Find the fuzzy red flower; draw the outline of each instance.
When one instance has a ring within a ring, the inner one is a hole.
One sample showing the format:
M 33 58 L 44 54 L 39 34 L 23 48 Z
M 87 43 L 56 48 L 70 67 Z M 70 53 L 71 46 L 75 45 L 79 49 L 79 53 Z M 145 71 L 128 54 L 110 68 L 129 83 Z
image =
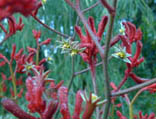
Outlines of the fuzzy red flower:
M 98 52 L 98 50 L 95 43 L 94 42 L 89 34 L 90 33 L 86 30 L 88 29 L 85 29 L 86 32 L 86 36 L 84 36 L 82 32 L 80 27 L 79 26 L 75 26 L 75 29 L 81 40 L 80 46 L 83 47 L 87 48 L 81 53 L 79 54 L 82 56 L 83 60 L 87 62 L 88 64 L 92 65 L 96 63 L 96 56 Z M 100 22 L 98 27 L 98 31 L 96 33 L 96 27 L 95 29 L 94 21 L 93 17 L 89 17 L 88 22 L 88 23 L 91 28 L 91 29 L 94 33 L 99 39 L 99 43 L 102 38 L 102 35 L 103 33 L 108 20 L 108 17 L 107 16 L 103 16 L 101 22 Z
M 0 17 L 0 21 L 3 19 L 12 15 L 15 13 L 20 13 L 25 16 L 27 16 L 31 15 L 31 14 L 34 10 L 38 8 L 38 5 L 41 4 L 37 1 L 39 0 L 10 0 L 12 1 L 8 0 L 1 0 L 0 3 L 0 11 L 1 15 Z
M 45 102 L 42 97 L 42 96 L 44 89 L 43 82 L 40 76 L 36 76 L 38 77 L 28 77 L 26 81 L 26 85 L 27 89 L 26 98 L 28 101 L 29 102 L 28 107 L 30 111 L 34 113 L 34 112 L 43 113 L 46 105 L 45 106 Z
M 70 113 L 68 107 L 68 89 L 65 87 L 60 87 L 58 91 L 59 98 L 60 102 L 60 111 L 63 117 L 63 119 L 70 119 L 71 118 Z

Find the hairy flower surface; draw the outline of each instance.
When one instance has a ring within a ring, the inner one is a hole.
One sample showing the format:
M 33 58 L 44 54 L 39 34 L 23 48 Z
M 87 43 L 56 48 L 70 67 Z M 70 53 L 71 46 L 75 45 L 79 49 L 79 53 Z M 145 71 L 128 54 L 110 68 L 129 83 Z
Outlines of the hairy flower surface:
M 26 81 L 26 85 L 27 89 L 26 98 L 27 99 L 29 103 L 28 106 L 29 110 L 34 113 L 35 112 L 42 113 L 44 111 L 45 107 L 45 103 L 42 97 L 42 96 L 44 89 L 43 85 L 43 81 L 41 81 L 41 77 L 37 76 L 39 77 L 28 77 Z
M 86 62 L 91 65 L 95 64 L 96 62 L 96 56 L 98 52 L 98 50 L 95 43 L 94 42 L 91 37 L 88 31 L 86 30 L 88 29 L 85 29 L 86 33 L 86 36 L 84 36 L 82 32 L 80 27 L 79 26 L 75 26 L 75 29 L 80 38 L 81 42 L 80 43 L 80 47 L 85 47 L 85 50 L 81 53 L 80 54 L 85 62 Z M 94 21 L 93 17 L 89 17 L 88 22 L 88 23 L 91 28 L 91 29 L 94 33 L 99 39 L 98 43 L 99 42 L 100 42 L 102 38 L 102 35 L 103 33 L 108 20 L 108 17 L 106 16 L 104 16 L 99 24 L 97 33 L 96 31 L 96 27 L 95 29 Z
M 0 17 L 0 21 L 3 19 L 12 15 L 15 13 L 20 13 L 25 16 L 27 16 L 31 15 L 32 12 L 36 9 L 37 9 L 37 8 L 39 4 L 38 0 L 1 0 L 0 3 L 0 13 L 1 13 Z

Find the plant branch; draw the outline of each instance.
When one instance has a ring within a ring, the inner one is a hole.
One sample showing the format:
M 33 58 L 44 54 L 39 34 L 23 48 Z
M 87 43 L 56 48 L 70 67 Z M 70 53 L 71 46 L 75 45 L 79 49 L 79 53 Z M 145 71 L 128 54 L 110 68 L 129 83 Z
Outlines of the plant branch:
M 90 67 L 87 68 L 82 70 L 78 72 L 75 72 L 74 75 L 76 76 L 86 72 L 90 70 Z M 101 65 L 103 63 L 101 62 L 100 62 L 95 65 L 96 67 Z
M 57 31 L 54 29 L 45 24 L 39 19 L 38 20 L 37 16 L 32 15 L 33 18 L 42 25 L 46 28 L 55 33 L 65 38 L 69 38 L 70 36 L 67 35 Z
M 81 11 L 84 13 L 95 7 L 100 4 L 100 1 L 97 1 L 96 3 L 89 7 Z
M 115 8 L 111 7 L 108 3 L 107 0 L 100 0 L 102 5 L 106 8 L 107 8 L 107 9 L 109 13 L 110 14 L 114 16 L 115 14 Z
M 108 68 L 108 56 L 110 45 L 112 35 L 113 27 L 115 16 L 115 15 L 110 14 L 109 26 L 108 33 L 106 39 L 106 43 L 104 44 L 106 44 L 104 53 L 104 57 L 102 57 L 103 63 L 103 68 L 105 80 L 105 96 L 107 100 L 107 101 L 104 112 L 104 119 L 107 119 L 108 118 L 109 108 L 110 110 L 111 98 L 110 85 L 109 81 Z M 114 8 L 115 10 L 116 8 L 117 0 L 114 0 L 113 4 Z
M 118 96 L 131 92 L 145 87 L 154 83 L 156 83 L 156 78 L 152 79 L 143 83 L 137 85 L 123 90 L 121 90 L 117 92 L 112 93 L 111 96 L 114 96 L 112 97 L 117 96 Z

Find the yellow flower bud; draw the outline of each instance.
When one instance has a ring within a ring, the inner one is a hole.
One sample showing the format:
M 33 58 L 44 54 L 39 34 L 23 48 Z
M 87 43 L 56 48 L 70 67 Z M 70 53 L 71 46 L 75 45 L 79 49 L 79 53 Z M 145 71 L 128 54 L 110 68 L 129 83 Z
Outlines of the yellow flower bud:
M 62 47 L 63 49 L 68 48 L 70 48 L 70 44 L 65 42 Z
M 123 59 L 127 56 L 126 55 L 124 52 L 118 52 L 114 54 L 116 54 L 116 55 Z

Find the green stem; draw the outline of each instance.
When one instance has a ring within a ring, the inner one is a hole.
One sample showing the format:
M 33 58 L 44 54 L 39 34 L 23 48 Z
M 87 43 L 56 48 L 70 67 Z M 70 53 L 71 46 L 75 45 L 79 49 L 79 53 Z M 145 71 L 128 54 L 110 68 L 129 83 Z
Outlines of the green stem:
M 39 50 L 40 48 L 38 43 L 37 42 L 37 46 L 36 59 L 36 65 L 40 64 L 39 63 Z
M 129 115 L 130 119 L 133 119 L 133 105 L 138 96 L 145 90 L 142 89 L 140 90 L 139 90 L 130 103 L 129 108 Z
M 16 100 L 17 96 L 17 92 L 16 83 L 16 79 L 14 74 L 13 69 L 11 64 L 9 64 L 9 67 L 11 75 L 13 87 L 14 97 Z
M 75 76 L 74 73 L 74 55 L 72 58 L 72 73 L 70 81 L 68 87 L 68 93 L 69 91 L 70 90 Z
M 133 105 L 131 103 L 129 106 L 129 115 L 130 119 L 133 119 Z

